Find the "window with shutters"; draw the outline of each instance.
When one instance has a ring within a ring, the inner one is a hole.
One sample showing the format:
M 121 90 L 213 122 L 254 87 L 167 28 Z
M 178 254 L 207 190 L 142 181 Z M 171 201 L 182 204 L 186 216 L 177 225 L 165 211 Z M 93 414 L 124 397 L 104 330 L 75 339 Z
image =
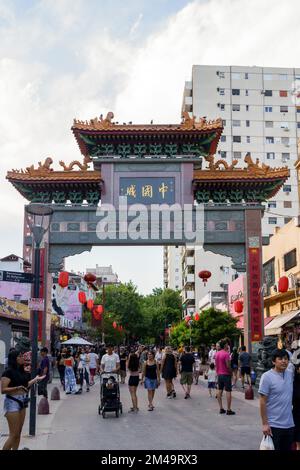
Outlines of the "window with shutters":
M 296 266 L 297 262 L 296 255 L 296 249 L 294 249 L 284 255 L 284 270 L 287 271 Z

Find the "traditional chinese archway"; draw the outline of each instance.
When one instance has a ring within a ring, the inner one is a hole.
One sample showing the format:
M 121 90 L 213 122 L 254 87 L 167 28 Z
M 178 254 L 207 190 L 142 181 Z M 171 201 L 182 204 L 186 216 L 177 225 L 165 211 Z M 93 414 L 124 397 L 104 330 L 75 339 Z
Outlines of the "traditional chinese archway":
M 175 205 L 183 209 L 189 205 L 193 216 L 200 205 L 204 208 L 204 231 L 203 246 L 205 250 L 231 257 L 235 269 L 240 272 L 247 271 L 247 305 L 245 319 L 245 343 L 251 351 L 251 343 L 263 339 L 263 299 L 261 289 L 262 250 L 261 219 L 264 209 L 262 203 L 276 194 L 290 174 L 288 168 L 272 168 L 258 161 L 254 162 L 249 153 L 245 157 L 246 168 L 238 168 L 236 159 L 230 165 L 224 160 L 215 160 L 214 156 L 223 129 L 222 120 L 208 121 L 203 118 L 197 121 L 185 112 L 181 125 L 149 125 L 119 124 L 113 121 L 113 112 L 106 116 L 85 121 L 74 120 L 72 130 L 84 158 L 83 163 L 76 161 L 66 164 L 60 160 L 60 171 L 52 169 L 53 160 L 48 158 L 36 168 L 32 165 L 24 170 L 11 170 L 6 177 L 30 203 L 50 204 L 54 210 L 48 242 L 49 250 L 48 273 L 60 271 L 64 257 L 84 252 L 97 245 L 178 245 L 192 242 L 183 235 L 177 236 L 174 218 L 171 224 L 172 229 L 169 238 L 162 237 L 163 223 L 159 218 L 159 229 L 156 237 L 149 238 L 153 222 L 149 215 L 148 228 L 137 239 L 128 238 L 117 225 L 116 239 L 109 236 L 99 238 L 99 208 L 109 205 L 120 212 L 120 196 L 126 196 L 129 212 L 133 204 L 140 203 L 149 208 L 155 204 Z M 32 247 L 32 239 L 28 236 L 24 242 Z M 128 216 L 129 221 L 134 220 L 134 216 Z

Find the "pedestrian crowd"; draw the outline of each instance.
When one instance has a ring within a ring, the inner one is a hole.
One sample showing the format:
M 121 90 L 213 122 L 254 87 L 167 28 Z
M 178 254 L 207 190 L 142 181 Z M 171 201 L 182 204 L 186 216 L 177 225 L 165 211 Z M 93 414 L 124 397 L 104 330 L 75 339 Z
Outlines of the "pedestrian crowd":
M 138 390 L 140 383 L 147 392 L 149 412 L 155 410 L 155 392 L 164 378 L 167 399 L 176 399 L 175 378 L 180 375 L 180 384 L 184 392 L 184 399 L 191 399 L 192 384 L 199 384 L 199 376 L 203 374 L 207 382 L 208 394 L 218 400 L 220 414 L 235 415 L 231 407 L 232 401 L 232 389 L 236 387 L 239 378 L 243 389 L 253 381 L 252 359 L 245 346 L 231 348 L 230 339 L 226 338 L 212 345 L 209 351 L 202 349 L 195 351 L 189 346 L 179 349 L 166 346 L 164 348 L 139 345 L 125 347 L 125 346 L 102 345 L 98 348 L 90 347 L 63 348 L 55 353 L 55 364 L 59 373 L 61 385 L 67 395 L 82 394 L 84 387 L 87 393 L 94 384 L 96 375 L 103 374 L 118 376 L 123 385 L 128 375 L 128 385 L 132 403 L 129 413 L 138 413 Z M 259 383 L 260 411 L 262 422 L 262 432 L 265 437 L 272 437 L 275 450 L 289 450 L 295 441 L 297 450 L 300 450 L 300 348 L 292 354 L 284 349 L 274 350 L 272 358 L 273 368 L 263 374 Z M 1 393 L 5 394 L 4 409 L 9 428 L 9 436 L 2 449 L 18 449 L 28 401 L 29 388 L 38 383 L 38 394 L 48 398 L 47 387 L 52 363 L 47 348 L 41 348 L 38 375 L 31 379 L 28 361 L 28 351 L 23 352 L 13 348 L 9 351 L 7 366 L 1 378 Z M 226 410 L 223 406 L 224 389 L 226 398 Z

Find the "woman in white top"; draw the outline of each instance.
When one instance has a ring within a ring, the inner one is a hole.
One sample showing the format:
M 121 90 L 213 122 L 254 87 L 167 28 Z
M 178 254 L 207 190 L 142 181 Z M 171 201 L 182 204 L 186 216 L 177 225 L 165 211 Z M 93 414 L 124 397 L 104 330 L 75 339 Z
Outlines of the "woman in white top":
M 160 371 L 161 371 L 162 358 L 163 354 L 162 356 L 162 351 L 160 347 L 159 347 L 156 349 L 155 360 L 158 366 Z
M 95 352 L 95 348 L 92 348 L 90 353 L 88 354 L 89 362 L 89 370 L 91 379 L 90 384 L 90 385 L 94 385 L 95 381 L 94 380 L 96 372 L 99 367 L 99 358 L 97 354 Z
M 201 362 L 199 357 L 198 354 L 194 354 L 195 361 L 195 365 L 194 374 L 195 384 L 198 384 L 200 372 L 200 366 Z
M 217 377 L 214 363 L 212 363 L 209 365 L 209 369 L 207 374 L 208 376 L 208 385 L 209 395 L 212 396 L 212 390 L 215 390 L 216 388 L 216 383 Z

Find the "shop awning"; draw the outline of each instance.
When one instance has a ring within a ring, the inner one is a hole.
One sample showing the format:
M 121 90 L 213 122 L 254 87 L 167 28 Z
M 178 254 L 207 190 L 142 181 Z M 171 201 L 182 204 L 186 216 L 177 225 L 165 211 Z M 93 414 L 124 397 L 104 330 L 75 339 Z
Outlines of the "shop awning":
M 264 326 L 268 325 L 268 324 L 276 318 L 277 318 L 277 315 L 273 317 L 265 317 L 264 320 Z
M 293 311 L 279 315 L 271 321 L 265 327 L 265 335 L 276 335 L 281 333 L 281 327 L 293 319 L 298 316 L 299 316 L 300 319 L 300 310 L 295 310 L 297 311 Z

